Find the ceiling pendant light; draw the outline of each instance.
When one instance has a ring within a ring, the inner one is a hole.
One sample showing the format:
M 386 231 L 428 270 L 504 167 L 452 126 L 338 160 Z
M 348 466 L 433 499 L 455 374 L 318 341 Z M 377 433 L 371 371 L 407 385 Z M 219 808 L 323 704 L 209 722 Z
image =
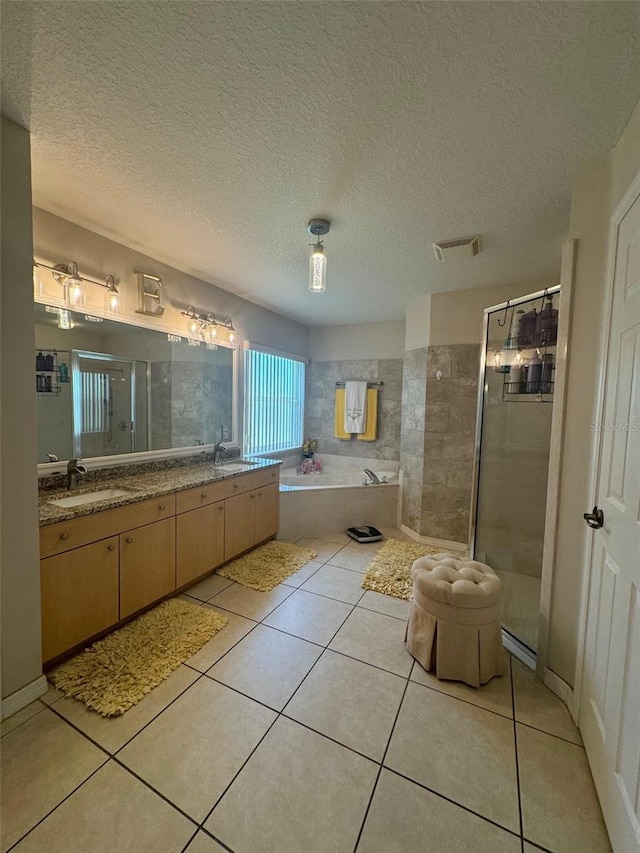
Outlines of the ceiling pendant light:
M 312 246 L 310 259 L 309 282 L 309 290 L 314 293 L 320 293 L 326 291 L 326 270 L 327 260 L 322 241 L 318 238 L 327 234 L 330 229 L 330 222 L 325 219 L 311 219 L 308 224 L 308 232 L 317 238 L 316 243 L 310 244 Z
M 66 309 L 60 309 L 58 313 L 58 322 L 57 324 L 59 329 L 68 330 L 73 329 L 73 324 L 71 318 L 71 312 Z

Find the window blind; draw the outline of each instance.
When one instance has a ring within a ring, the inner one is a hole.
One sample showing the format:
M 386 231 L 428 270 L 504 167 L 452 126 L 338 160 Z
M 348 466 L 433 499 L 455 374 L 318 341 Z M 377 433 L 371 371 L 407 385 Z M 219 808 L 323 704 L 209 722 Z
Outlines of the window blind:
M 251 349 L 245 349 L 244 426 L 243 445 L 245 453 L 262 454 L 280 451 L 301 446 L 303 439 L 305 364 L 300 360 Z

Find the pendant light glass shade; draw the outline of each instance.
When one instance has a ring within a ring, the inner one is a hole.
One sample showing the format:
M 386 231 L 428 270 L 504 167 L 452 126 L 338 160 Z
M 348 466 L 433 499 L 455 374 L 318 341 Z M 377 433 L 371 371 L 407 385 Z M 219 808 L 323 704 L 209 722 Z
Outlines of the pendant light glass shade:
M 58 325 L 57 323 L 59 329 L 68 330 L 72 329 L 73 326 L 71 318 L 71 312 L 65 309 L 60 309 L 58 315 Z
M 326 288 L 326 269 L 327 261 L 322 242 L 318 242 L 312 245 L 310 260 L 309 283 L 309 291 L 316 293 L 325 292 Z

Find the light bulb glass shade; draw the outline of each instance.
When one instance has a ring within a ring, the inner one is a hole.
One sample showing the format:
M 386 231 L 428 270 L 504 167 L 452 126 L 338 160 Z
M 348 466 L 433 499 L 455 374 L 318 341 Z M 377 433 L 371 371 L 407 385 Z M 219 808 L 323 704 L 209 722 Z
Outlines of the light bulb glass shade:
M 233 329 L 229 331 L 228 336 L 229 343 L 232 345 L 235 343 L 235 329 L 234 331 Z
M 57 323 L 59 329 L 70 330 L 73 326 L 71 318 L 71 312 L 65 309 L 60 309 L 58 315 L 58 325 Z
M 84 289 L 81 280 L 77 279 L 78 280 L 69 280 L 67 287 L 67 301 L 69 305 L 76 308 L 82 306 L 84 303 Z
M 326 289 L 326 257 L 322 243 L 313 244 L 310 259 L 309 286 L 310 291 L 316 293 L 324 292 Z
M 114 281 L 113 276 L 108 275 L 105 282 L 106 291 L 105 292 L 105 309 L 111 314 L 119 314 L 121 309 L 120 296 Z

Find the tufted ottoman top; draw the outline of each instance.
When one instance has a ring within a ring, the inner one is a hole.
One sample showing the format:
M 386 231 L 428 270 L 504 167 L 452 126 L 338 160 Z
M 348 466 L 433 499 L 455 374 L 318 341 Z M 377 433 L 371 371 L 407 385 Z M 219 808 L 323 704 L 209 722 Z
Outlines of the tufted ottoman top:
M 414 595 L 417 593 L 435 601 L 461 608 L 487 608 L 499 602 L 501 590 L 501 581 L 493 570 L 487 565 L 477 561 L 457 557 L 446 552 L 432 556 L 425 556 L 415 561 L 412 568 L 412 574 L 414 582 Z

